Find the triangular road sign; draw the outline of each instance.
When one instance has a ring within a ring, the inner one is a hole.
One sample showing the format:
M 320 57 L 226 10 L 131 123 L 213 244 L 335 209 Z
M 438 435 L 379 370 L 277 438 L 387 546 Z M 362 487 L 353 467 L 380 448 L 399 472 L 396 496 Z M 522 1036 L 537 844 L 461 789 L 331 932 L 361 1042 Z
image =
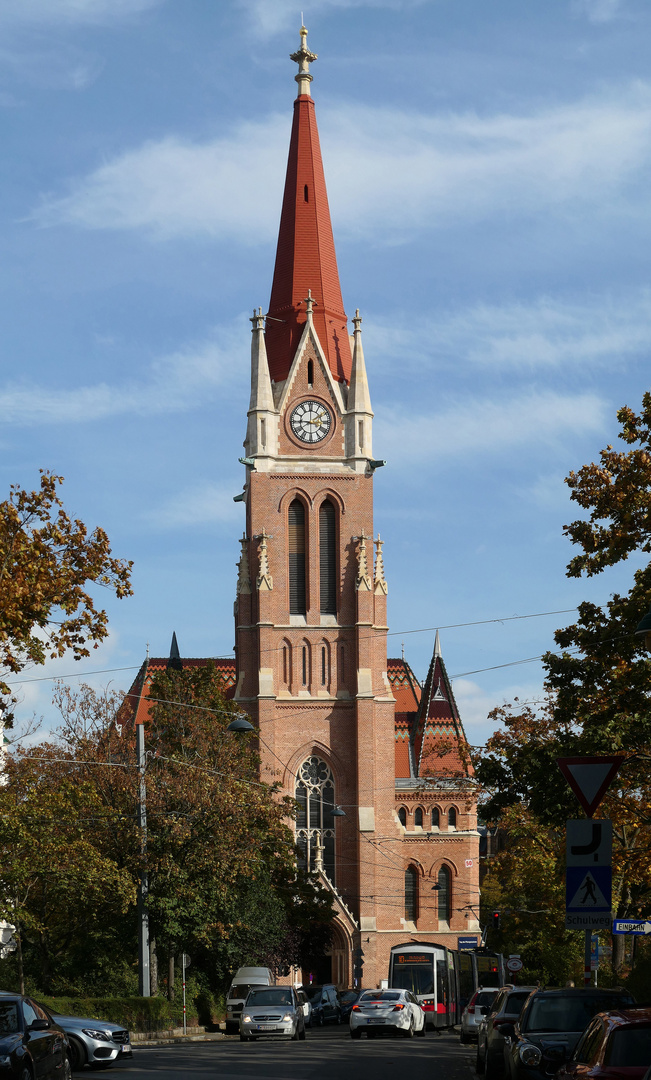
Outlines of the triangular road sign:
M 607 789 L 624 760 L 624 756 L 611 755 L 613 756 L 587 756 L 556 759 L 559 767 L 589 817 L 591 817 L 603 798 Z

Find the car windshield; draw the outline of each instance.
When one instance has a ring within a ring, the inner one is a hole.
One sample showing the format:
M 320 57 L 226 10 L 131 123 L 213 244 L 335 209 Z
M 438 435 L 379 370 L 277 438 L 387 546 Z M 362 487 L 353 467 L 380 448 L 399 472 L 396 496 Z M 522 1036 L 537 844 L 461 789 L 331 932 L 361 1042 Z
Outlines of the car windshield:
M 647 1066 L 651 1060 L 651 1026 L 640 1026 L 632 1028 L 626 1028 L 615 1030 L 611 1036 L 605 1058 L 605 1064 L 611 1067 L 624 1067 Z
M 291 990 L 280 988 L 264 988 L 266 989 L 253 990 L 249 993 L 246 1003 L 247 1007 L 263 1005 L 283 1005 L 290 1006 L 293 1004 Z
M 0 1035 L 3 1036 L 17 1033 L 19 1031 L 17 1002 L 0 1002 Z
M 534 997 L 527 1012 L 523 1027 L 525 1032 L 582 1032 L 594 1015 L 599 1012 L 621 1007 L 622 997 L 592 995 L 583 997 L 559 995 L 551 997 Z
M 400 994 L 396 992 L 370 992 L 364 994 L 360 1000 L 360 1004 L 368 1002 L 377 1001 L 381 1002 L 383 1001 L 392 1002 L 400 1000 Z

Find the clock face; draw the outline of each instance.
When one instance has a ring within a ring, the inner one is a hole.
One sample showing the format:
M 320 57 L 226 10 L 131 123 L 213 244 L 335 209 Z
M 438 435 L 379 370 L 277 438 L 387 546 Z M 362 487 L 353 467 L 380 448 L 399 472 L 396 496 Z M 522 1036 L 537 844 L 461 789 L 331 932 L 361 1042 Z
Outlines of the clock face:
M 328 408 L 322 403 L 311 400 L 302 402 L 293 409 L 290 418 L 291 429 L 294 435 L 303 442 L 313 444 L 322 441 L 330 432 L 332 424 L 332 416 Z

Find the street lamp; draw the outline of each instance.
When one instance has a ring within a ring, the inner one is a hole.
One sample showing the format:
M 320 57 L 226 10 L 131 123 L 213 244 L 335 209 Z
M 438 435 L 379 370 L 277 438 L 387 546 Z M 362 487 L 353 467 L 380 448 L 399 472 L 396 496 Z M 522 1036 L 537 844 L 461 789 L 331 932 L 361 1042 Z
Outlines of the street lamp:
M 227 727 L 226 731 L 237 732 L 251 732 L 255 730 L 252 724 L 247 720 L 245 715 L 242 713 L 237 716 Z
M 640 622 L 635 631 L 636 636 L 644 637 L 644 645 L 647 650 L 651 651 L 651 608 Z

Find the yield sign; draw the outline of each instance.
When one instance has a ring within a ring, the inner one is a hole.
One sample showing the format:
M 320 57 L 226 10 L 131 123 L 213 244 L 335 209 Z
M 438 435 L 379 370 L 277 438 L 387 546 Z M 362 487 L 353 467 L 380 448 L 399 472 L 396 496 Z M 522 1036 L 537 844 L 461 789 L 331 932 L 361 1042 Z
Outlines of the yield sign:
M 609 785 L 621 766 L 625 756 L 587 756 L 556 759 L 559 767 L 589 818 L 599 805 Z

